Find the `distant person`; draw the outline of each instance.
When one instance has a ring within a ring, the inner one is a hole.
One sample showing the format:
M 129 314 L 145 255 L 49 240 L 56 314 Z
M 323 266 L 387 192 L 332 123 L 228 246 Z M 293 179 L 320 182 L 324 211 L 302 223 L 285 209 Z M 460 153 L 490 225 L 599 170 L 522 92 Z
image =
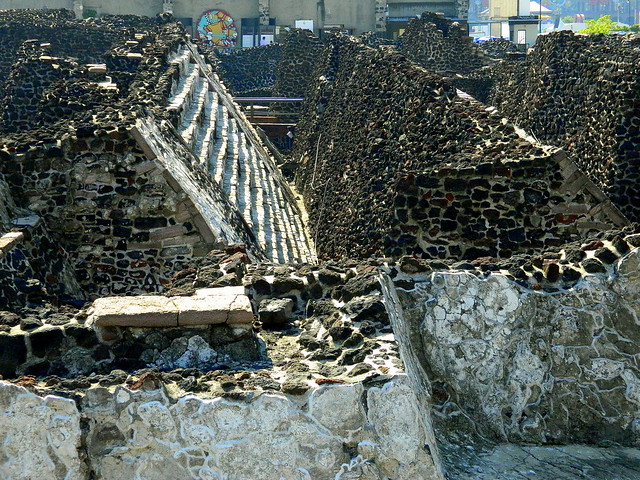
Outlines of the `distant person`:
M 287 127 L 287 131 L 285 141 L 285 148 L 287 149 L 291 149 L 293 145 L 294 134 L 292 128 L 293 127 Z

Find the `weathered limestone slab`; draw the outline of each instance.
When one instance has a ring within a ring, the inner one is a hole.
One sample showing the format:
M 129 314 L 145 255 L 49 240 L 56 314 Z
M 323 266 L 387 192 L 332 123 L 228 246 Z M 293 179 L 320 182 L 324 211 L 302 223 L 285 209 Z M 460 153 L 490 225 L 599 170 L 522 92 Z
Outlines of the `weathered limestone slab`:
M 202 289 L 198 290 L 194 296 L 188 297 L 141 296 L 135 297 L 110 297 L 98 299 L 94 302 L 90 322 L 99 327 L 109 326 L 132 327 L 172 327 L 192 325 L 239 324 L 251 324 L 253 320 L 253 314 L 251 304 L 242 287 L 225 287 Z
M 244 295 L 236 295 L 223 294 L 217 295 L 183 297 L 174 297 L 174 301 L 179 311 L 178 318 L 178 326 L 195 325 L 208 325 L 228 323 L 251 323 L 253 319 L 253 315 L 249 299 Z
M 236 296 L 232 303 L 229 306 L 229 315 L 227 321 L 228 324 L 245 324 L 253 322 L 253 315 L 250 301 L 246 295 L 241 296 Z
M 96 326 L 117 326 L 140 327 L 178 327 L 178 307 L 171 299 L 161 296 L 138 296 L 136 297 L 108 297 L 97 299 L 93 304 L 93 311 L 91 318 Z

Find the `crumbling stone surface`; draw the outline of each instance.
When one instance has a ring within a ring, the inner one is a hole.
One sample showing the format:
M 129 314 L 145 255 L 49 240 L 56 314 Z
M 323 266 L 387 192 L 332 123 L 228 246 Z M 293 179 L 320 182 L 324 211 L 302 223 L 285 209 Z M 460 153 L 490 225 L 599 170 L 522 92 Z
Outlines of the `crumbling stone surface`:
M 482 42 L 478 44 L 478 48 L 488 57 L 496 59 L 503 59 L 508 57 L 507 53 L 515 53 L 519 52 L 518 46 L 514 43 L 502 37 L 500 38 L 493 38 L 487 41 Z
M 570 186 L 576 166 L 553 155 L 530 160 L 505 161 L 500 164 L 481 163 L 472 168 L 468 167 L 457 168 L 450 166 L 416 175 L 411 173 L 401 174 L 396 184 L 395 211 L 393 226 L 386 241 L 387 253 L 396 257 L 404 253 L 437 258 L 460 258 L 470 260 L 481 257 L 494 257 L 507 258 L 518 252 L 533 253 L 552 246 L 558 246 L 582 237 L 589 231 L 611 223 L 613 219 L 605 210 L 597 210 L 603 198 L 592 196 L 587 189 L 577 190 Z
M 234 95 L 243 96 L 256 96 L 256 93 L 263 94 L 273 89 L 276 79 L 276 74 L 281 57 L 282 48 L 280 44 L 273 44 L 243 49 L 228 53 L 222 53 L 218 55 L 219 65 L 216 71 L 224 83 L 230 88 Z
M 162 119 L 178 122 L 165 107 L 180 75 L 179 68 L 170 62 L 170 55 L 184 40 L 183 29 L 176 24 L 161 26 L 150 24 L 148 32 L 137 34 L 128 29 L 130 40 L 111 43 L 106 64 L 80 67 L 77 63 L 44 55 L 45 47 L 35 41 L 24 46 L 25 63 L 16 65 L 7 83 L 7 95 L 4 100 L 5 129 L 22 131 L 2 138 L 1 168 L 17 205 L 41 216 L 51 235 L 51 244 L 57 243 L 69 253 L 81 286 L 94 294 L 103 295 L 140 291 L 159 291 L 192 255 L 203 255 L 217 242 L 244 243 L 252 250 L 251 234 L 237 212 L 231 208 L 220 190 L 207 175 L 192 166 L 193 156 L 168 125 L 147 127 Z M 118 68 L 127 85 L 121 92 L 117 84 L 108 80 L 109 67 Z M 33 87 L 24 103 L 16 102 L 18 92 L 25 92 L 25 84 Z M 155 118 L 133 129 L 137 117 L 151 113 Z M 47 80 L 36 74 L 41 70 L 47 74 L 53 72 L 54 78 Z M 146 140 L 135 136 L 145 126 Z M 46 287 L 53 279 L 37 279 Z M 30 294 L 38 285 L 28 284 Z M 32 280 L 27 272 L 23 283 Z
M 432 71 L 459 73 L 470 71 L 487 64 L 488 62 L 483 53 L 472 41 L 468 34 L 466 26 L 453 22 L 442 15 L 424 11 L 420 18 L 415 18 L 410 20 L 404 32 L 398 41 L 398 51 L 416 63 Z
M 276 80 L 274 86 L 274 96 L 291 97 L 303 97 L 307 95 L 316 63 L 323 48 L 323 43 L 311 31 L 294 28 L 285 34 L 281 41 L 280 61 L 276 71 Z
M 415 478 L 440 480 L 444 477 L 429 453 L 430 432 L 427 424 L 419 421 L 418 402 L 404 375 L 399 375 L 376 384 L 317 386 L 304 396 L 304 408 L 295 396 L 280 394 L 249 394 L 244 398 L 211 400 L 192 395 L 180 398 L 169 392 L 171 387 L 151 374 L 128 388 L 121 386 L 111 389 L 97 385 L 78 398 L 78 403 L 52 395 L 43 399 L 21 387 L 0 382 L 0 404 L 14 415 L 3 415 L 1 435 L 7 460 L 0 467 L 3 478 L 84 479 L 89 469 L 96 479 L 123 479 L 143 471 L 147 479 L 175 478 L 194 479 L 223 477 L 264 479 L 337 478 Z M 48 391 L 32 384 L 28 387 L 44 394 Z M 38 410 L 40 422 L 31 421 Z
M 638 111 L 639 93 L 637 66 L 640 61 L 638 49 L 640 38 L 634 34 L 622 36 L 581 36 L 566 32 L 557 32 L 539 39 L 532 53 L 523 59 L 508 60 L 496 66 L 491 75 L 493 83 L 486 102 L 497 107 L 506 116 L 544 142 L 560 146 L 573 156 L 578 165 L 608 194 L 612 201 L 630 219 L 636 221 L 638 217 L 639 194 L 636 180 L 639 154 Z
M 83 303 L 84 294 L 76 279 L 74 269 L 67 253 L 57 243 L 53 241 L 43 223 L 36 216 L 32 225 L 25 226 L 19 234 L 19 240 L 10 246 L 5 244 L 0 251 L 0 308 L 12 310 L 31 303 L 36 304 L 46 301 L 52 301 L 58 303 Z
M 320 258 L 417 255 L 426 257 L 466 259 L 489 256 L 508 256 L 517 252 L 575 240 L 593 228 L 626 223 L 626 219 L 609 209 L 605 219 L 595 207 L 607 199 L 596 188 L 586 189 L 590 181 L 557 151 L 536 142 L 490 109 L 457 91 L 442 78 L 419 67 L 393 52 L 371 49 L 352 39 L 336 37 L 330 41 L 314 76 L 317 80 L 306 97 L 305 115 L 299 125 L 293 157 L 300 162 L 296 182 L 308 208 L 312 232 L 315 236 Z M 587 229 L 577 228 L 580 221 L 591 222 Z
M 0 435 L 3 445 L 3 459 L 0 465 L 0 476 L 7 479 L 30 478 L 45 478 L 55 480 L 82 480 L 87 478 L 87 469 L 80 452 L 81 442 L 80 416 L 73 400 L 52 396 L 41 398 L 23 387 L 0 382 L 0 403 L 3 413 L 0 419 Z
M 0 13 L 0 37 L 3 47 L 0 57 L 0 83 L 6 80 L 12 66 L 16 61 L 19 48 L 25 41 L 36 39 L 43 43 L 49 43 L 51 56 L 76 59 L 80 63 L 99 63 L 104 52 L 110 49 L 113 44 L 132 35 L 134 29 L 142 30 L 154 27 L 154 20 L 145 17 L 125 16 L 118 17 L 110 16 L 87 19 L 81 22 L 76 21 L 73 12 L 66 10 L 5 10 Z
M 457 443 L 454 431 L 462 431 L 499 442 L 552 443 L 611 443 L 630 446 L 638 446 L 638 432 L 635 426 L 638 401 L 631 393 L 638 388 L 638 371 L 632 359 L 635 354 L 636 311 L 635 286 L 637 279 L 638 250 L 634 249 L 617 262 L 613 275 L 584 275 L 583 280 L 570 289 L 550 295 L 541 291 L 525 289 L 500 274 L 479 278 L 463 272 L 434 273 L 412 290 L 399 289 L 398 294 L 404 310 L 402 319 L 394 315 L 393 321 L 407 322 L 402 326 L 394 324 L 394 328 L 407 328 L 423 342 L 421 364 L 432 383 L 434 403 L 441 427 L 435 427 L 443 436 L 452 435 L 451 443 Z

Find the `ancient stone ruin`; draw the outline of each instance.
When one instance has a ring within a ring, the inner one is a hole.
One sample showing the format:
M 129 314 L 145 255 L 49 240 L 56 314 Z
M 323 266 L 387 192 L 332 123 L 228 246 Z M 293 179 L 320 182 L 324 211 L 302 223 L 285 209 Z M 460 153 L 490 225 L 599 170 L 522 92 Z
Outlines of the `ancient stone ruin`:
M 547 36 L 526 56 L 500 41 L 482 51 L 471 44 L 460 26 L 432 13 L 414 20 L 395 46 L 370 34 L 357 39 L 336 34 L 322 40 L 295 28 L 280 43 L 225 55 L 191 42 L 179 23 L 128 16 L 75 21 L 70 11 L 0 11 L 0 327 L 0 479 L 100 480 L 163 479 L 287 480 L 336 479 L 397 480 L 636 479 L 640 468 L 638 329 L 640 231 L 635 218 L 637 99 L 637 37 L 585 38 L 564 34 Z M 283 154 L 255 129 L 234 95 L 304 96 L 292 152 Z

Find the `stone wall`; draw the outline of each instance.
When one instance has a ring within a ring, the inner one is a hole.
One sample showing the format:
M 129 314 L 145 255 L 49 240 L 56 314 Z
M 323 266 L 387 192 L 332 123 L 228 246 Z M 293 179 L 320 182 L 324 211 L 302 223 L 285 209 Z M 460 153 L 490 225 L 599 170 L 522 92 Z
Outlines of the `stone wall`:
M 261 96 L 273 89 L 276 79 L 276 73 L 281 57 L 282 48 L 280 44 L 268 45 L 244 49 L 229 53 L 224 53 L 219 55 L 220 64 L 217 72 L 221 79 L 236 96 L 255 96 L 255 91 Z
M 472 39 L 468 35 L 466 27 L 443 16 L 429 12 L 424 12 L 419 19 L 411 19 L 402 35 L 398 41 L 398 51 L 416 63 L 430 70 L 440 72 L 460 73 L 473 70 L 487 64 L 487 60 L 480 49 L 472 43 Z
M 471 260 L 480 257 L 494 257 L 507 258 L 516 253 L 533 253 L 585 237 L 589 231 L 606 230 L 610 224 L 622 225 L 626 223 L 623 217 L 585 176 L 577 177 L 577 167 L 559 152 L 553 155 L 530 160 L 508 161 L 493 164 L 481 163 L 471 167 L 444 167 L 419 174 L 403 173 L 398 178 L 394 203 L 395 211 L 392 221 L 392 228 L 386 240 L 386 252 L 395 257 L 405 254 L 412 254 L 424 257 L 449 259 L 460 258 Z
M 52 121 L 64 116 L 63 109 L 73 109 L 74 103 L 71 97 L 69 103 L 64 102 L 64 98 L 61 106 L 57 109 L 52 105 L 44 106 L 45 101 L 45 95 L 54 83 L 69 79 L 78 82 L 78 65 L 72 61 L 47 55 L 48 48 L 42 47 L 39 41 L 26 41 L 19 50 L 17 55 L 18 59 L 12 68 L 4 87 L 4 95 L 0 103 L 0 108 L 2 112 L 2 121 L 0 125 L 5 132 L 12 132 L 26 130 Z M 77 85 L 74 93 L 78 94 L 82 89 L 81 85 Z M 44 117 L 43 113 L 48 115 Z
M 0 237 L 0 308 L 11 310 L 31 304 L 36 304 L 46 301 L 61 303 L 80 301 L 85 297 L 75 278 L 74 270 L 67 253 L 57 242 L 53 241 L 45 227 L 38 217 L 16 219 L 16 227 L 10 232 Z
M 47 136 L 54 135 L 71 120 L 86 122 L 95 114 L 105 122 L 118 123 L 124 119 L 115 110 L 125 111 L 128 117 L 142 106 L 153 109 L 155 114 L 164 118 L 167 112 L 159 106 L 164 104 L 171 93 L 173 76 L 178 72 L 171 70 L 167 62 L 170 52 L 176 50 L 179 43 L 184 43 L 184 30 L 179 24 L 157 25 L 149 19 L 115 17 L 86 22 L 66 20 L 63 26 L 53 25 L 63 32 L 43 30 L 40 36 L 23 23 L 30 19 L 38 24 L 47 20 L 47 14 L 42 12 L 42 19 L 33 11 L 24 20 L 15 12 L 7 12 L 9 18 L 17 17 L 16 24 L 10 24 L 12 38 L 29 40 L 25 43 L 7 42 L 7 52 L 11 53 L 11 63 L 3 68 L 2 128 L 6 132 L 22 131 L 33 128 L 48 130 Z M 60 39 L 66 40 L 65 48 L 60 48 Z M 147 28 L 137 31 L 134 27 Z
M 147 368 L 133 373 L 112 369 L 136 343 L 117 343 L 102 347 L 109 355 L 92 375 L 23 377 L 14 384 L 0 383 L 0 402 L 5 412 L 0 436 L 5 446 L 0 471 L 5 477 L 88 478 L 131 479 L 131 465 L 144 466 L 146 478 L 165 478 L 168 472 L 179 478 L 201 478 L 203 474 L 238 478 L 357 478 L 442 479 L 441 465 L 449 478 L 475 478 L 488 450 L 501 443 L 551 445 L 571 443 L 638 446 L 638 412 L 635 325 L 640 237 L 612 231 L 583 243 L 565 245 L 540 257 L 521 257 L 495 264 L 487 259 L 464 267 L 406 257 L 396 261 L 327 263 L 319 266 L 245 265 L 242 254 L 221 253 L 193 264 L 174 279 L 175 293 L 218 283 L 230 273 L 243 280 L 261 319 L 253 328 L 266 347 L 260 360 L 230 363 L 223 369 L 202 372 L 197 364 L 167 372 Z M 66 366 L 79 366 L 92 332 L 83 330 L 80 312 L 63 326 L 60 312 L 44 325 L 36 326 L 33 319 L 21 318 L 10 334 L 0 334 L 3 345 L 16 336 L 16 331 L 32 325 L 24 350 L 29 359 L 52 350 L 51 344 L 66 344 Z M 129 331 L 145 349 L 156 348 L 178 331 Z M 183 339 L 204 334 L 194 331 L 182 331 Z M 64 427 L 65 440 L 51 436 Z M 49 338 L 57 328 L 64 341 Z M 553 458 L 540 472 L 557 467 Z M 0 351 L 21 352 L 14 344 Z M 513 276 L 520 267 L 527 280 Z M 42 422 L 32 422 L 38 411 Z M 71 404 L 58 396 L 76 399 Z M 86 428 L 73 430 L 81 422 Z
M 535 134 L 541 141 L 560 146 L 574 156 L 577 163 L 610 197 L 613 202 L 632 220 L 639 219 L 637 209 L 639 195 L 636 181 L 638 165 L 639 89 L 636 71 L 640 59 L 637 47 L 640 41 L 637 35 L 615 36 L 580 36 L 562 32 L 542 37 L 537 43 L 534 51 L 523 60 L 508 61 L 497 66 L 491 74 L 494 82 L 486 101 L 520 126 Z
M 76 58 L 80 63 L 102 63 L 102 55 L 116 42 L 132 35 L 132 28 L 148 29 L 153 27 L 153 20 L 140 17 L 105 17 L 98 19 L 91 19 L 81 22 L 76 22 L 73 12 L 66 10 L 16 10 L 0 12 L 0 37 L 3 47 L 0 57 L 0 83 L 4 82 L 8 76 L 10 69 L 17 59 L 16 55 L 23 42 L 34 39 L 51 44 L 51 56 Z
M 260 478 L 310 479 L 317 478 L 398 478 L 443 479 L 429 418 L 429 408 L 414 391 L 402 369 L 381 297 L 378 270 L 372 265 L 352 263 L 312 266 L 245 265 L 246 256 L 239 252 L 229 257 L 221 252 L 194 263 L 175 277 L 171 294 L 187 294 L 195 288 L 213 287 L 243 279 L 260 319 L 252 327 L 264 347 L 258 359 L 231 358 L 213 371 L 202 363 L 216 340 L 228 342 L 228 332 L 212 331 L 210 339 L 204 340 L 205 329 L 121 329 L 119 338 L 98 338 L 84 323 L 83 311 L 58 313 L 38 326 L 37 319 L 14 316 L 11 334 L 0 333 L 1 352 L 13 351 L 21 355 L 0 357 L 0 367 L 15 367 L 16 358 L 28 359 L 18 370 L 36 375 L 15 381 L 41 395 L 53 393 L 77 400 L 77 410 L 61 428 L 79 421 L 86 426 L 78 436 L 69 431 L 66 442 L 52 444 L 51 435 L 34 428 L 20 429 L 21 422 L 40 412 L 42 416 L 61 414 L 51 395 L 45 401 L 21 388 L 0 383 L 0 405 L 14 414 L 3 420 L 0 439 L 14 448 L 3 450 L 0 473 L 9 478 L 44 475 L 48 478 L 88 478 L 88 471 L 97 479 L 131 479 L 131 461 L 145 470 L 145 478 L 166 478 L 167 472 L 176 477 L 200 479 L 204 475 L 231 479 Z M 160 350 L 161 369 L 180 367 L 168 372 L 148 368 L 131 374 L 113 368 L 135 368 L 135 363 L 152 359 L 145 352 Z M 37 442 L 29 459 L 20 453 L 28 441 Z M 188 357 L 195 361 L 187 365 L 183 360 Z M 238 341 L 235 347 L 248 349 Z
M 43 218 L 55 242 L 59 242 L 71 254 L 81 286 L 93 295 L 118 294 L 159 290 L 192 256 L 202 256 L 214 246 L 245 243 L 252 258 L 261 257 L 262 253 L 247 225 L 221 189 L 200 166 L 171 124 L 178 125 L 184 114 L 166 108 L 170 97 L 177 94 L 182 72 L 170 57 L 185 42 L 183 28 L 176 24 L 160 26 L 151 23 L 148 32 L 138 33 L 124 27 L 129 24 L 140 26 L 136 19 L 112 18 L 100 28 L 108 32 L 117 24 L 132 36 L 109 44 L 109 51 L 104 51 L 106 64 L 81 66 L 73 61 L 45 55 L 53 47 L 30 41 L 22 48 L 21 59 L 13 67 L 2 104 L 5 116 L 5 131 L 20 130 L 20 134 L 3 137 L 2 170 L 18 204 Z M 142 116 L 147 120 L 131 129 Z
M 290 97 L 303 97 L 307 95 L 307 90 L 311 83 L 316 61 L 323 47 L 322 43 L 310 30 L 292 29 L 282 38 L 281 59 L 277 68 L 274 89 L 275 96 Z
M 478 48 L 488 57 L 496 59 L 500 59 L 507 58 L 509 53 L 515 53 L 519 52 L 518 45 L 504 38 L 500 37 L 501 38 L 491 38 L 490 40 L 479 43 Z
M 626 219 L 607 205 L 608 219 L 599 216 L 597 205 L 607 201 L 594 185 L 591 193 L 581 194 L 589 181 L 577 168 L 553 160 L 554 150 L 538 143 L 500 117 L 495 111 L 458 92 L 442 78 L 421 68 L 394 52 L 371 49 L 347 37 L 331 39 L 314 74 L 315 83 L 307 92 L 303 120 L 299 123 L 293 158 L 300 163 L 296 181 L 305 198 L 319 255 L 326 258 L 400 254 L 405 251 L 416 255 L 457 258 L 492 255 L 501 256 L 553 242 L 576 238 L 583 233 L 574 225 L 577 220 L 592 221 L 589 228 L 606 229 L 608 225 L 625 225 Z M 486 208 L 491 220 L 481 214 Z
M 72 256 L 78 280 L 83 288 L 95 295 L 147 291 L 156 291 L 193 256 L 202 256 L 224 238 L 215 236 L 210 226 L 202 220 L 202 215 L 180 185 L 180 181 L 169 173 L 157 174 L 166 168 L 150 160 L 133 137 L 123 127 L 97 131 L 93 128 L 77 129 L 76 135 L 58 144 L 41 146 L 19 154 L 10 154 L 5 150 L 0 168 L 10 182 L 16 202 L 36 213 L 44 219 L 53 238 L 62 245 Z M 189 154 L 176 145 L 173 161 L 191 162 Z M 218 188 L 205 176 L 198 180 L 203 184 L 208 180 L 211 193 Z M 237 227 L 242 230 L 242 220 L 237 220 L 236 227 L 230 227 L 230 233 Z M 242 236 L 237 234 L 236 239 L 241 242 Z M 223 224 L 225 219 L 217 218 Z
M 461 451 L 460 442 L 481 447 L 484 442 L 503 442 L 545 444 L 583 443 L 604 445 L 614 444 L 638 447 L 637 413 L 640 405 L 637 395 L 639 373 L 633 359 L 636 354 L 635 327 L 638 250 L 627 248 L 638 243 L 637 235 L 627 237 L 625 249 L 611 256 L 611 264 L 600 274 L 583 273 L 582 279 L 569 288 L 538 287 L 531 289 L 519 285 L 497 272 L 487 275 L 475 275 L 470 272 L 424 272 L 421 279 L 396 291 L 403 310 L 400 316 L 391 316 L 395 332 L 403 330 L 410 336 L 413 357 L 431 381 L 436 433 L 447 456 Z M 567 257 L 565 268 L 581 269 Z M 585 244 L 581 250 L 587 257 L 593 247 Z M 603 239 L 604 247 L 611 249 L 611 244 Z
M 377 384 L 348 386 L 338 385 L 319 386 L 305 396 L 287 396 L 280 394 L 249 395 L 243 399 L 208 399 L 195 396 L 174 397 L 162 386 L 150 381 L 137 389 L 98 387 L 88 390 L 77 406 L 73 401 L 54 396 L 43 399 L 21 387 L 0 383 L 0 404 L 6 413 L 0 421 L 4 450 L 0 473 L 5 479 L 34 478 L 77 480 L 90 478 L 120 480 L 139 478 L 156 479 L 171 477 L 184 479 L 225 478 L 230 480 L 279 478 L 287 480 L 330 478 L 345 480 L 355 476 L 372 480 L 384 477 L 438 480 L 443 479 L 422 447 L 427 443 L 424 427 L 415 421 L 417 409 L 416 400 L 403 375 Z

